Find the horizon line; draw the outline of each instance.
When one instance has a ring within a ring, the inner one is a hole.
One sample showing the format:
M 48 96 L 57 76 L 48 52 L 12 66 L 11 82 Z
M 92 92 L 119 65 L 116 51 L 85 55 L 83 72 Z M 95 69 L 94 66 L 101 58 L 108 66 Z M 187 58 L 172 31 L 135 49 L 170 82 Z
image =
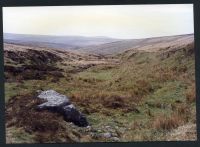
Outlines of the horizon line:
M 142 38 L 120 38 L 108 36 L 103 36 L 101 35 L 97 36 L 99 35 L 95 36 L 90 36 L 84 35 L 86 36 L 82 35 L 56 35 L 40 34 L 29 34 L 13 33 L 9 33 L 3 32 L 3 34 L 7 34 L 22 35 L 27 35 L 38 36 L 42 36 L 57 37 L 71 37 L 69 36 L 74 37 L 79 37 L 94 38 L 99 38 L 97 37 L 101 38 L 99 37 L 104 38 L 106 38 L 120 40 L 133 40 L 142 39 L 157 38 L 168 37 L 177 36 L 190 35 L 194 35 L 194 33 L 178 34 L 173 35 L 159 36 L 146 37 Z

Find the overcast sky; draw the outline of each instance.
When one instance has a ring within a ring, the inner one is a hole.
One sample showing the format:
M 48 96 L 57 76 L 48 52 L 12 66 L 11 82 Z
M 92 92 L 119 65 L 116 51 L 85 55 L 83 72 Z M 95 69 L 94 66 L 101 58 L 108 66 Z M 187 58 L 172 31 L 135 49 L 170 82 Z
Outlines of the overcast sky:
M 193 4 L 177 5 L 172 4 L 170 5 L 133 5 L 101 6 L 77 6 L 33 7 L 9 7 L 3 8 L 3 21 L 4 33 L 32 34 L 51 35 L 67 35 L 90 36 L 105 36 L 109 37 L 126 39 L 135 38 L 144 38 L 161 36 L 165 36 L 194 33 L 193 22 Z

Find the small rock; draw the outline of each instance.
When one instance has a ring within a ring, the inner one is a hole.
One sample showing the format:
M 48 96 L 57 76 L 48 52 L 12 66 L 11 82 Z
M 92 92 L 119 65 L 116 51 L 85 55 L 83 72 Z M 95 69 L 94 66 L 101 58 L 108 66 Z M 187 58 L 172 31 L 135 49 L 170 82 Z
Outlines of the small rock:
M 127 130 L 124 128 L 120 128 L 117 130 L 115 131 L 119 133 L 117 134 L 125 134 L 123 133 Z
M 92 128 L 92 127 L 88 125 L 86 128 L 89 130 L 93 129 Z
M 110 128 L 110 126 L 105 126 L 106 129 Z
M 101 135 L 105 138 L 110 138 L 112 136 L 111 133 L 107 132 L 108 133 L 104 133 Z
M 94 133 L 90 133 L 90 136 L 95 139 L 97 139 L 101 137 L 100 134 Z
M 112 133 L 113 133 L 117 132 L 113 129 L 109 129 L 108 131 Z
M 117 137 L 112 137 L 111 139 L 114 141 L 119 142 L 121 140 Z
M 116 133 L 111 133 L 112 137 L 118 137 L 118 134 Z
M 98 134 L 99 133 L 103 132 L 101 130 L 97 130 Z

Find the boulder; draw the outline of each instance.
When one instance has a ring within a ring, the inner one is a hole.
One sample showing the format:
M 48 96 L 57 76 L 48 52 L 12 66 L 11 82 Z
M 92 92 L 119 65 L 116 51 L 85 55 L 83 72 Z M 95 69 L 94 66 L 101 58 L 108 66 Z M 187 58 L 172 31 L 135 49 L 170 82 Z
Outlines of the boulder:
M 63 115 L 65 121 L 72 122 L 76 125 L 82 127 L 86 127 L 88 126 L 88 122 L 85 116 L 75 108 L 75 106 L 70 102 L 68 97 L 64 95 L 60 94 L 53 90 L 48 90 L 46 91 L 41 91 L 39 95 L 38 94 L 38 98 L 39 98 L 45 101 L 41 104 L 37 106 L 38 110 L 49 110 L 55 112 L 57 112 Z
M 63 110 L 64 119 L 67 121 L 73 122 L 74 124 L 78 126 L 87 127 L 88 125 L 87 121 L 85 116 L 80 113 L 74 106 L 75 105 L 72 104 L 64 106 L 62 110 Z
M 45 100 L 45 102 L 39 105 L 38 104 L 38 108 L 42 110 L 43 109 L 59 108 L 63 106 L 69 105 L 70 104 L 69 99 L 69 98 L 64 95 L 60 94 L 53 90 L 49 90 L 45 91 L 42 91 L 38 96 L 38 98 Z

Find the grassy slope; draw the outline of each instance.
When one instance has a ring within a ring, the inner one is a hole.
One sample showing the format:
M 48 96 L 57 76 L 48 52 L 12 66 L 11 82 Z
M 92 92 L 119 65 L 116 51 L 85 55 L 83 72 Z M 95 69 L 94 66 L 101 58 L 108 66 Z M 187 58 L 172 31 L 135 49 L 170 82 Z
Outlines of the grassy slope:
M 98 65 L 90 68 L 78 73 L 74 74 L 64 72 L 65 77 L 61 78 L 57 82 L 52 82 L 52 77 L 48 77 L 44 80 L 29 80 L 22 82 L 14 82 L 5 84 L 6 101 L 16 95 L 33 92 L 39 89 L 53 89 L 70 97 L 71 101 L 86 114 L 89 121 L 92 127 L 97 130 L 97 134 L 104 132 L 108 132 L 106 128 L 108 126 L 117 134 L 121 141 L 133 141 L 156 140 L 166 140 L 167 136 L 166 135 L 171 130 L 179 126 L 190 122 L 195 123 L 195 109 L 194 86 L 194 53 L 190 53 L 193 48 L 188 45 L 185 49 L 181 49 L 167 56 L 162 51 L 153 53 L 141 52 L 136 53 L 127 52 L 119 56 L 121 59 L 121 63 L 114 66 L 112 65 Z

